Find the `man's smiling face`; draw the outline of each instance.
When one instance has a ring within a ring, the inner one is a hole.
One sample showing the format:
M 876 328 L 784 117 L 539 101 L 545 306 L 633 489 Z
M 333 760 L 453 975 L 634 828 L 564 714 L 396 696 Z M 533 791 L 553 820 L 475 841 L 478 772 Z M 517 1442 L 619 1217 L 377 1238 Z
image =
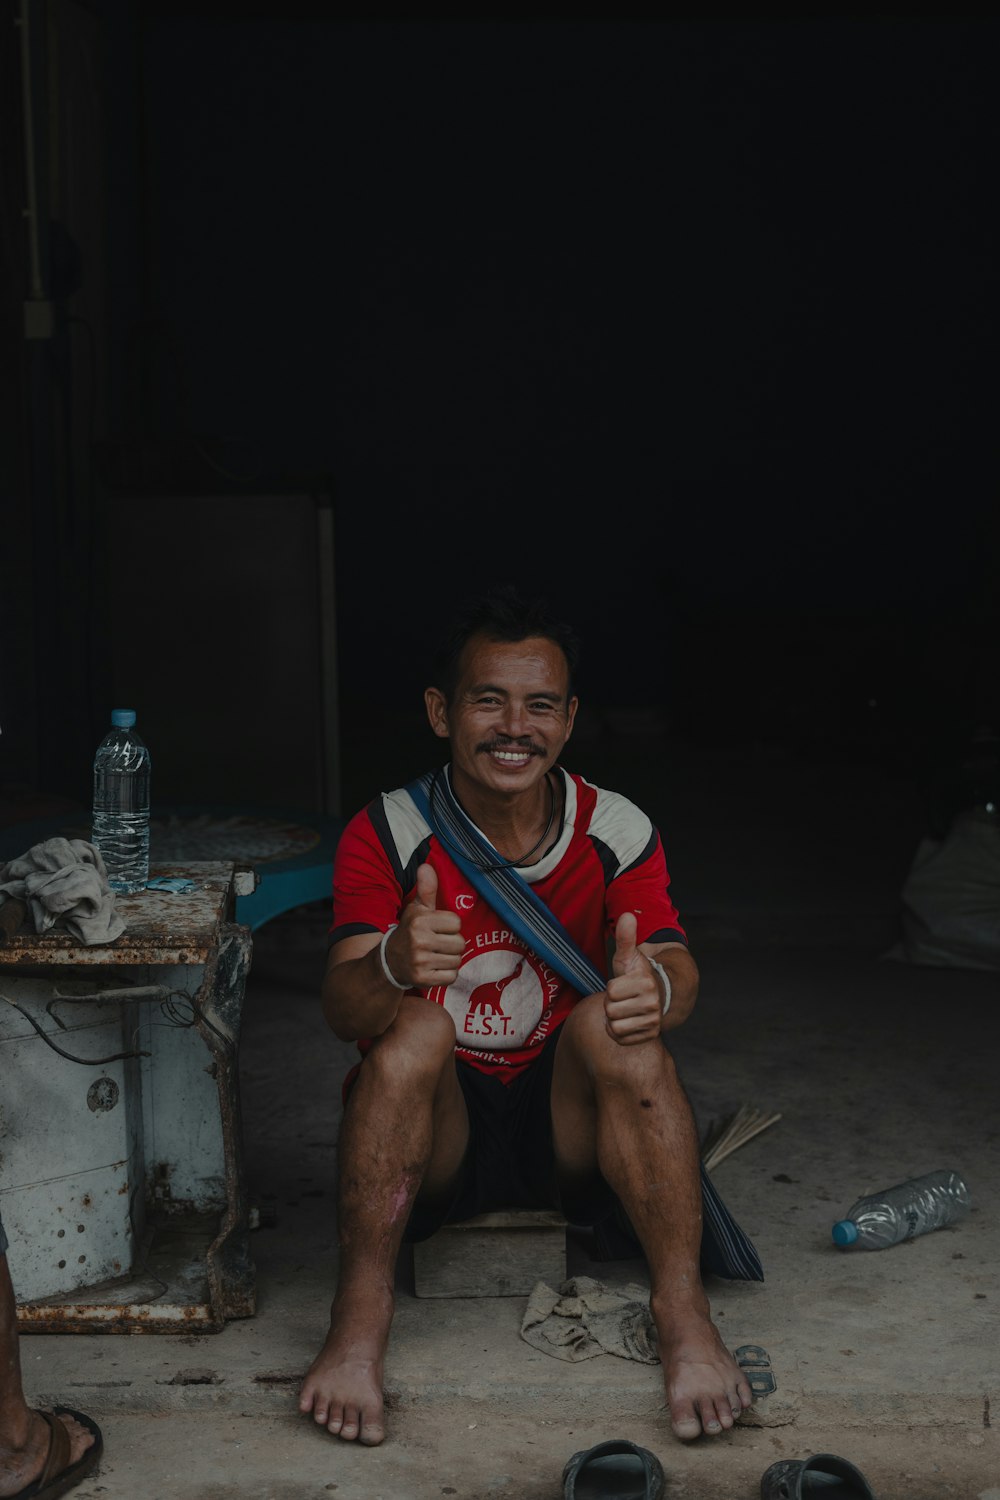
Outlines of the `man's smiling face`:
M 548 638 L 532 637 L 516 642 L 497 641 L 476 635 L 465 646 L 460 661 L 455 690 L 449 703 L 439 689 L 430 688 L 425 695 L 429 720 L 436 734 L 451 740 L 453 770 L 460 784 L 465 777 L 483 788 L 507 794 L 526 791 L 538 784 L 558 758 L 571 733 L 578 700 L 569 697 L 569 668 L 563 650 Z

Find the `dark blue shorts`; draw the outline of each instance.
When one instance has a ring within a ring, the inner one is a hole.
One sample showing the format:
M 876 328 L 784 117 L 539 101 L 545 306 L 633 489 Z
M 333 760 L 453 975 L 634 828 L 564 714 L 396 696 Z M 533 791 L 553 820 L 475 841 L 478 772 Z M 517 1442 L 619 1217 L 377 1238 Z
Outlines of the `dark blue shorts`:
M 456 1187 L 449 1200 L 431 1201 L 417 1199 L 403 1235 L 406 1243 L 425 1241 L 445 1223 L 461 1222 L 476 1215 L 510 1209 L 560 1210 L 561 1206 L 557 1184 L 552 1138 L 550 1095 L 554 1060 L 560 1032 L 558 1028 L 546 1041 L 537 1058 L 506 1085 L 457 1056 L 456 1069 L 469 1117 L 469 1143 Z M 617 1199 L 599 1180 L 583 1205 L 574 1202 L 573 1223 L 594 1224 L 612 1212 Z

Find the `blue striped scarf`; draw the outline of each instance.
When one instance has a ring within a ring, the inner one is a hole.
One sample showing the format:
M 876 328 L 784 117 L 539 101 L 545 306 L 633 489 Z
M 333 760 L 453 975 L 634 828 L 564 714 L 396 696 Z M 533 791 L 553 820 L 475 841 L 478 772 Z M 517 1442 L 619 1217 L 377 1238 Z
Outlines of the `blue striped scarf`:
M 503 921 L 523 939 L 541 960 L 555 969 L 582 997 L 605 990 L 606 979 L 586 956 L 544 902 L 512 867 L 495 868 L 496 851 L 465 813 L 451 789 L 449 773 L 429 772 L 406 787 L 411 799 L 462 873 Z M 703 1269 L 725 1279 L 764 1281 L 761 1261 L 750 1239 L 733 1219 L 701 1163 L 703 1214 L 701 1261 Z

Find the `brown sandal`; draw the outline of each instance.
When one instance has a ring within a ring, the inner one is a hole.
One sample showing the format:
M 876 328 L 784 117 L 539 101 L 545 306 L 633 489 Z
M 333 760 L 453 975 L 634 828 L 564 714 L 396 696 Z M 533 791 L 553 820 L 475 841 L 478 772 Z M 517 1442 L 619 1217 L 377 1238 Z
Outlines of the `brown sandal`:
M 49 1447 L 43 1470 L 39 1476 L 15 1495 L 12 1500 L 56 1500 L 94 1470 L 103 1452 L 103 1437 L 100 1429 L 90 1417 L 68 1407 L 58 1406 L 51 1410 L 36 1408 L 37 1412 L 49 1426 Z M 94 1441 L 76 1463 L 67 1465 L 70 1453 L 70 1440 L 64 1424 L 58 1419 L 62 1415 L 70 1417 L 94 1434 Z

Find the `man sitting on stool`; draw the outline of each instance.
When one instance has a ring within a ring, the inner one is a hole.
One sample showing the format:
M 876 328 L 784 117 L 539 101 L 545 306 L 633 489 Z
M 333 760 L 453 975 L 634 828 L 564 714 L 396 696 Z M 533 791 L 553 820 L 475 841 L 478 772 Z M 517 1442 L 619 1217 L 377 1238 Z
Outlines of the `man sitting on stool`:
M 577 652 L 573 632 L 509 590 L 472 606 L 457 622 L 424 699 L 433 734 L 450 742 L 451 763 L 428 781 L 430 821 L 407 789 L 380 795 L 344 829 L 335 857 L 333 929 L 322 998 L 326 1018 L 339 1039 L 358 1041 L 364 1060 L 349 1074 L 339 1149 L 339 1276 L 328 1335 L 302 1386 L 299 1409 L 342 1438 L 376 1445 L 384 1439 L 383 1364 L 394 1308 L 394 1268 L 400 1244 L 425 1238 L 442 1224 L 499 1208 L 559 1208 L 573 1224 L 597 1224 L 621 1204 L 645 1254 L 672 1427 L 681 1440 L 724 1431 L 751 1402 L 751 1388 L 714 1327 L 700 1273 L 703 1210 L 698 1139 L 692 1112 L 662 1037 L 689 1017 L 696 998 L 699 976 L 670 896 L 663 847 L 648 817 L 629 801 L 564 770 L 559 763 L 578 709 L 571 682 Z M 598 993 L 577 992 L 496 914 L 457 864 L 433 810 L 448 797 L 486 840 L 481 870 L 514 869 L 557 917 L 595 968 L 605 973 L 608 938 L 615 940 L 612 976 Z

